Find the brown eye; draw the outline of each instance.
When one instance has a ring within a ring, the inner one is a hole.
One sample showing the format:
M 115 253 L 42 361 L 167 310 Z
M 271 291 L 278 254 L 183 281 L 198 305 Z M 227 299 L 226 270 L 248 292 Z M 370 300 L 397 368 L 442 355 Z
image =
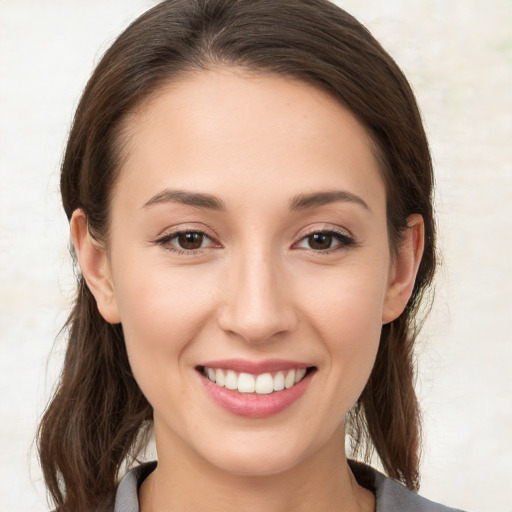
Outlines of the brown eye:
M 194 255 L 205 249 L 218 248 L 221 246 L 209 236 L 205 233 L 201 231 L 175 231 L 174 233 L 170 233 L 154 241 L 160 246 L 169 251 L 181 254 L 187 254 Z
M 306 249 L 320 253 L 329 253 L 341 249 L 347 249 L 357 245 L 354 239 L 350 236 L 336 231 L 330 230 L 329 231 L 325 230 L 312 233 L 302 238 L 295 246 L 295 248 Z
M 309 247 L 314 250 L 324 250 L 328 249 L 332 247 L 333 237 L 331 234 L 325 233 L 316 233 L 307 237 Z
M 192 250 L 201 249 L 205 236 L 204 234 L 197 232 L 185 232 L 179 233 L 176 237 L 176 241 L 180 248 L 187 250 Z

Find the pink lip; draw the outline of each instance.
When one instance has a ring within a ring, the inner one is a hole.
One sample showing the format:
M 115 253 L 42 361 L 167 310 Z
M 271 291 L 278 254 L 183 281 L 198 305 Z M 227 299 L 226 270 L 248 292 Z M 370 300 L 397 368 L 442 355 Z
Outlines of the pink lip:
M 202 374 L 199 374 L 202 382 L 206 390 L 215 403 L 228 412 L 238 416 L 250 418 L 265 418 L 280 413 L 289 407 L 303 395 L 311 381 L 312 377 L 315 372 L 309 372 L 299 383 L 290 388 L 264 395 L 260 395 L 253 393 L 241 393 L 236 390 L 231 390 L 217 385 Z
M 282 370 L 286 370 L 311 367 L 314 364 L 310 364 L 287 360 L 279 360 L 275 359 L 256 362 L 240 359 L 226 359 L 200 363 L 202 364 L 198 366 L 219 369 L 232 370 L 239 373 L 242 372 L 249 373 L 255 375 L 270 372 L 276 372 Z

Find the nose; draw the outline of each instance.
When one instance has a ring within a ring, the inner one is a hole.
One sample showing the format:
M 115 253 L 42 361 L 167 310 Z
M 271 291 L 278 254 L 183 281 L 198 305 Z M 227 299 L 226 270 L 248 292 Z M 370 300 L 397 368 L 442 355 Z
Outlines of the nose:
M 223 299 L 218 318 L 218 323 L 221 329 L 231 335 L 238 336 L 248 343 L 257 344 L 268 342 L 276 337 L 293 331 L 297 323 L 297 316 L 293 303 L 293 295 L 282 267 L 271 254 L 258 252 L 254 248 L 231 263 L 223 290 Z

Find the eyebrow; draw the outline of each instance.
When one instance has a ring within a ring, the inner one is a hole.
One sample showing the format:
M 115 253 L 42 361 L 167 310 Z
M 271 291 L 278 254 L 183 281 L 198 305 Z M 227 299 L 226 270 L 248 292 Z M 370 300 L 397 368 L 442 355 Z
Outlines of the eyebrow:
M 144 204 L 142 208 L 147 208 L 157 204 L 171 202 L 218 211 L 226 211 L 226 207 L 223 201 L 214 195 L 180 190 L 174 190 L 166 189 L 155 195 Z M 305 194 L 300 194 L 294 197 L 290 203 L 290 211 L 303 210 L 321 206 L 335 202 L 348 202 L 358 204 L 370 211 L 370 209 L 366 202 L 358 196 L 348 191 L 324 191 Z
M 337 190 L 333 191 L 328 191 L 305 194 L 299 194 L 293 198 L 290 204 L 290 211 L 302 210 L 321 206 L 335 202 L 348 202 L 358 204 L 366 209 L 370 211 L 368 204 L 360 197 L 348 191 L 340 191 Z
M 180 190 L 173 190 L 167 189 L 150 198 L 143 206 L 143 208 L 147 208 L 156 204 L 171 202 L 179 203 L 195 207 L 204 208 L 219 211 L 225 211 L 226 209 L 224 202 L 215 196 L 208 194 L 192 192 Z

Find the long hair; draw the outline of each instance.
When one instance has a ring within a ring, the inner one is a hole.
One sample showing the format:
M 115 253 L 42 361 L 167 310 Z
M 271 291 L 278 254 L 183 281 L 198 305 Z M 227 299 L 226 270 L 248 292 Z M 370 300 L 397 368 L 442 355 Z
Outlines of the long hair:
M 105 242 L 108 238 L 110 196 L 118 176 L 123 153 L 123 121 L 143 100 L 184 73 L 222 66 L 236 66 L 258 73 L 280 75 L 314 85 L 346 106 L 366 128 L 374 143 L 386 189 L 388 231 L 391 251 L 397 251 L 408 215 L 422 214 L 425 225 L 425 249 L 412 295 L 403 315 L 383 327 L 375 366 L 359 400 L 349 414 L 347 427 L 356 453 L 369 454 L 374 448 L 388 474 L 416 491 L 419 484 L 420 413 L 414 389 L 413 347 L 418 328 L 417 315 L 421 300 L 432 279 L 435 266 L 435 232 L 432 207 L 432 166 L 428 145 L 415 99 L 409 84 L 394 61 L 366 29 L 350 15 L 326 0 L 165 0 L 141 16 L 123 32 L 104 55 L 87 84 L 74 119 L 61 169 L 61 192 L 65 211 L 69 219 L 76 208 L 84 209 L 92 236 Z M 121 325 L 110 325 L 102 318 L 82 276 L 78 277 L 76 301 L 66 324 L 69 341 L 60 381 L 41 421 L 38 436 L 40 459 L 49 492 L 60 512 L 107 510 L 114 498 L 120 467 L 144 445 L 145 434 L 151 427 L 152 410 L 133 378 L 125 348 Z

